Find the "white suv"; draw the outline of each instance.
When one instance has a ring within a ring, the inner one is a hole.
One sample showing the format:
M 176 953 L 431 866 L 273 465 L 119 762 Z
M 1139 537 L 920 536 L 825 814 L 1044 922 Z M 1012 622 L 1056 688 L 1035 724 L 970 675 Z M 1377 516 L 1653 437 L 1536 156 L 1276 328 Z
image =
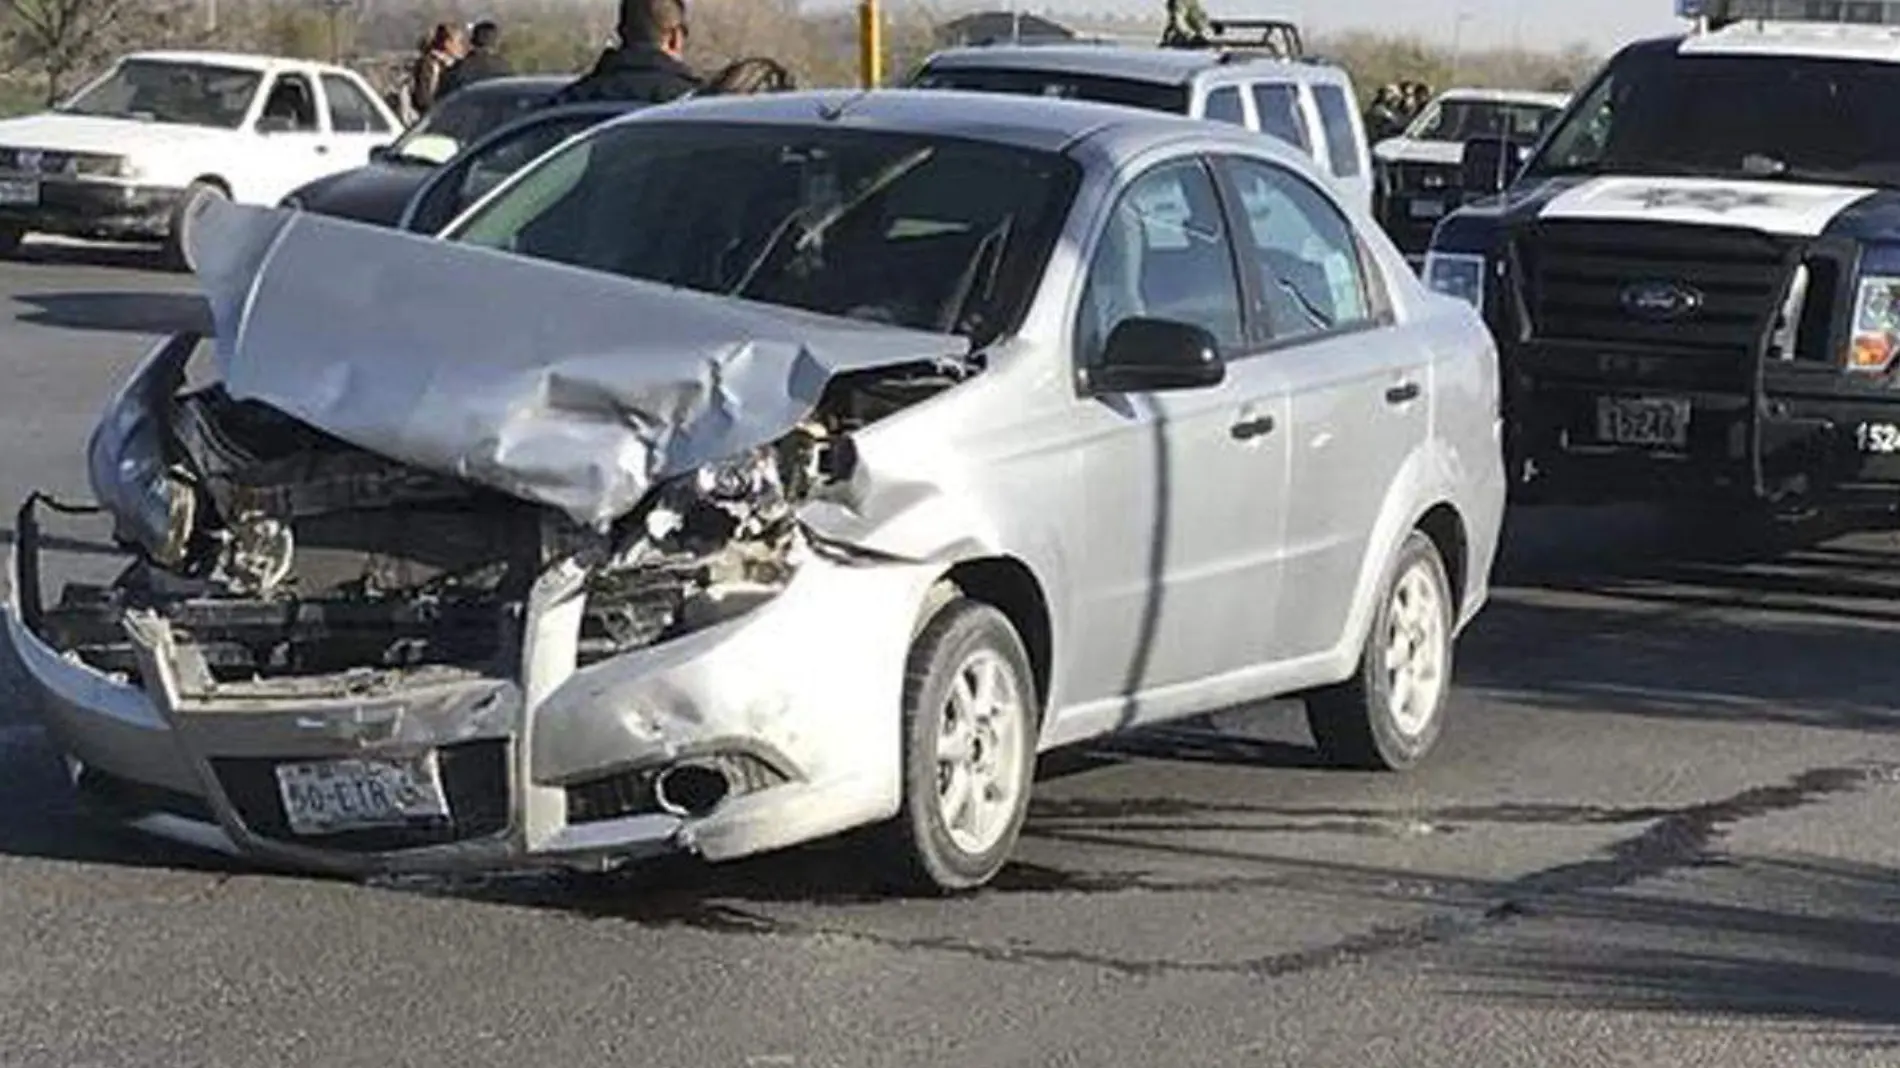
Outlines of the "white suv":
M 52 111 L 0 122 L 0 254 L 13 252 L 28 232 L 49 232 L 94 239 L 164 240 L 173 259 L 183 265 L 187 229 L 198 208 L 215 198 L 269 206 L 308 181 L 366 164 L 372 149 L 393 139 L 400 122 L 358 74 L 343 68 L 297 60 L 218 53 L 148 52 L 129 55 Z
M 1239 51 L 1099 45 L 1012 45 L 950 49 L 930 56 L 911 81 L 914 87 L 1006 92 L 1080 99 L 1147 108 L 1240 125 L 1290 143 L 1312 158 L 1353 203 L 1371 209 L 1373 194 L 1371 155 L 1350 76 L 1341 68 L 1315 60 L 1271 58 Z

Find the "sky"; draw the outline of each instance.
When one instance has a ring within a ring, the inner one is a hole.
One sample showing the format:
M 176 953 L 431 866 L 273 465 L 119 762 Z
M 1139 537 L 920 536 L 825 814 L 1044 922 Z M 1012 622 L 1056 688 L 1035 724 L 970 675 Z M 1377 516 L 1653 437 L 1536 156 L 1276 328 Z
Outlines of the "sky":
M 1445 44 L 1452 43 L 1455 26 L 1463 44 L 1470 47 L 1504 46 L 1520 39 L 1525 46 L 1555 48 L 1581 41 L 1603 51 L 1637 38 L 1679 32 L 1686 25 L 1673 17 L 1674 0 L 1202 0 L 1211 14 L 1290 15 L 1309 33 L 1358 28 L 1388 29 L 1422 34 Z M 1163 12 L 1166 0 L 1017 0 L 1022 11 L 1045 11 L 1053 15 L 1111 11 L 1119 13 Z M 990 0 L 982 6 L 1009 7 L 1009 0 Z

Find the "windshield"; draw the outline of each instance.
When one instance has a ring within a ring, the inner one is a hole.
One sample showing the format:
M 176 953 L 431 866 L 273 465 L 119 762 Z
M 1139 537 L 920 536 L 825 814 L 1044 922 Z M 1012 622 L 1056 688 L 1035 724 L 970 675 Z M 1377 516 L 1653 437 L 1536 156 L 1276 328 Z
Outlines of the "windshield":
M 1690 56 L 1653 51 L 1625 54 L 1588 92 L 1525 172 L 1531 175 L 1616 173 L 1900 185 L 1900 128 L 1893 120 L 1893 102 L 1900 97 L 1900 65 L 1788 57 Z
M 991 92 L 1054 97 L 1130 106 L 1179 114 L 1188 112 L 1188 91 L 1184 86 L 1157 84 L 1119 78 L 1034 70 L 963 68 L 925 69 L 915 79 L 913 87 Z
M 244 122 L 262 77 L 258 71 L 196 63 L 135 59 L 123 61 L 104 77 L 81 91 L 56 110 L 67 113 L 173 124 L 235 129 Z
M 466 91 L 454 94 L 442 101 L 391 146 L 391 154 L 394 158 L 433 165 L 445 163 L 465 147 L 539 104 L 551 91 L 537 90 L 512 92 L 492 91 Z
M 1480 138 L 1506 137 L 1514 142 L 1534 142 L 1560 113 L 1557 109 L 1544 105 L 1474 100 L 1446 100 L 1438 103 L 1421 115 L 1407 133 L 1410 139 L 1446 142 L 1464 142 Z
M 606 272 L 829 314 L 970 336 L 982 344 L 1015 327 L 1063 221 L 1077 177 L 1074 164 L 1059 155 L 955 139 L 849 130 L 674 122 L 626 124 L 605 129 L 545 159 L 453 231 L 448 238 Z

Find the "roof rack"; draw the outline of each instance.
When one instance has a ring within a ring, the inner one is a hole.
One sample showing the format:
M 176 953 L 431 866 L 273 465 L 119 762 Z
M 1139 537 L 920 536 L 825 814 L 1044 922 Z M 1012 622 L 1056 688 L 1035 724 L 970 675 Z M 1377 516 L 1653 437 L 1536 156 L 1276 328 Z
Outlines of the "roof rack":
M 1900 25 L 1900 0 L 1862 0 L 1818 2 L 1814 0 L 1676 0 L 1676 17 L 1693 20 L 1710 30 L 1718 30 L 1744 20 L 1835 24 Z
M 1184 39 L 1164 36 L 1162 47 L 1197 49 L 1217 49 L 1223 51 L 1222 63 L 1264 56 L 1277 59 L 1296 60 L 1304 57 L 1304 45 L 1300 30 L 1294 22 L 1284 19 L 1262 19 L 1210 18 L 1208 22 L 1209 31 L 1204 37 Z

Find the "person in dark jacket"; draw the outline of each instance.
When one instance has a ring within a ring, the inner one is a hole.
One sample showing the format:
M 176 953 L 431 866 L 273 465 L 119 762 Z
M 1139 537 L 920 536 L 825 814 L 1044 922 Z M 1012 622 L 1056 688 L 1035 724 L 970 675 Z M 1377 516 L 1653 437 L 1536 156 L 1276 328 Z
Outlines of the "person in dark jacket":
M 620 45 L 604 52 L 590 72 L 552 96 L 549 106 L 592 100 L 621 100 L 666 103 L 701 87 L 701 79 L 681 61 L 687 37 L 685 0 L 621 0 L 617 29 Z
M 422 42 L 419 54 L 411 68 L 408 92 L 410 105 L 417 117 L 427 113 L 441 94 L 441 81 L 446 72 L 460 59 L 464 51 L 464 43 L 458 28 L 443 22 L 437 25 L 430 36 Z
M 445 97 L 459 89 L 480 81 L 513 74 L 511 66 L 498 52 L 500 33 L 499 27 L 495 22 L 485 20 L 474 25 L 469 36 L 470 48 L 466 55 L 443 74 L 438 90 L 438 97 Z

